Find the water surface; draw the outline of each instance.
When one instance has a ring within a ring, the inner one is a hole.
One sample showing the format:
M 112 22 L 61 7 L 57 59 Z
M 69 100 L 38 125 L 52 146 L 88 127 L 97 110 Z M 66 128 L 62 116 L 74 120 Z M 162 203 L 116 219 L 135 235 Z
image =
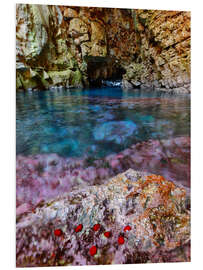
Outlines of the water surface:
M 177 96 L 165 95 L 151 91 L 122 91 L 121 87 L 113 88 L 106 87 L 104 88 L 79 90 L 81 89 L 68 90 L 64 89 L 49 91 L 27 92 L 18 92 L 16 95 L 16 132 L 17 154 L 21 154 L 26 155 L 44 153 L 56 153 L 62 156 L 69 157 L 79 157 L 90 156 L 96 158 L 100 158 L 110 154 L 117 153 L 137 142 L 144 141 L 151 139 L 166 139 L 186 135 L 190 135 L 190 99 L 186 96 Z

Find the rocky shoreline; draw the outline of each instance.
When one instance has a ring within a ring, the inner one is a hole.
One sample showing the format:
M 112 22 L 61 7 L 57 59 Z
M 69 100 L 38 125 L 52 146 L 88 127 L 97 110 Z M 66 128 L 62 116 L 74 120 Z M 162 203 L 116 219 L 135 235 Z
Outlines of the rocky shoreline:
M 135 82 L 133 81 L 122 80 L 122 89 L 125 90 L 137 90 L 137 89 L 154 91 L 159 92 L 161 92 L 171 94 L 190 94 L 190 81 L 189 83 L 187 78 L 184 82 L 181 77 L 179 80 L 182 81 L 179 83 L 173 79 L 170 79 L 166 81 L 155 81 L 146 83 L 142 83 L 138 81 Z

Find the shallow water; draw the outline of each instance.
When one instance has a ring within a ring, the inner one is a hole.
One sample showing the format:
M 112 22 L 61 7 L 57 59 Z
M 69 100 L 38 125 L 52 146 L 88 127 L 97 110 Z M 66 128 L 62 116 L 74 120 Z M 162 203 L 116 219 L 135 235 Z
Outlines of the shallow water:
M 70 91 L 63 89 L 59 90 L 31 92 L 18 92 L 16 95 L 16 130 L 17 154 L 28 155 L 42 153 L 56 153 L 62 156 L 71 157 L 81 157 L 90 156 L 96 158 L 100 158 L 110 154 L 117 153 L 123 150 L 133 144 L 151 139 L 167 139 L 180 136 L 190 135 L 190 99 L 185 96 L 173 96 L 152 92 L 137 91 L 133 90 L 129 91 L 122 91 L 121 87 L 113 88 L 106 87 L 98 89 L 88 89 L 84 90 L 76 89 Z

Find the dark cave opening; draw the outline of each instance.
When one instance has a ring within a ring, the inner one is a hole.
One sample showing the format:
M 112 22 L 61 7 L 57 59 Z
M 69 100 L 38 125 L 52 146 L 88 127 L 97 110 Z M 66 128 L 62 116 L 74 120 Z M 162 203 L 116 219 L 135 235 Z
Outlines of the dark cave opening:
M 119 64 L 114 58 L 109 57 L 91 56 L 87 56 L 85 60 L 87 64 L 87 74 L 89 83 L 89 87 L 92 88 L 96 87 L 99 88 L 105 85 L 105 81 L 112 81 L 111 86 L 117 85 L 113 83 L 115 81 L 117 82 L 122 80 L 122 76 L 126 72 L 124 68 L 122 68 Z

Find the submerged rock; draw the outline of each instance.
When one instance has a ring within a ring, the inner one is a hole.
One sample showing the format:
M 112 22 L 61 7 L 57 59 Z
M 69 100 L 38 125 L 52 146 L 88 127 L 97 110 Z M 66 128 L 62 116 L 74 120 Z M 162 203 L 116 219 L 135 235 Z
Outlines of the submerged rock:
M 80 188 L 51 201 L 44 202 L 31 213 L 23 216 L 18 219 L 16 227 L 16 252 L 17 256 L 16 263 L 18 267 L 39 266 L 76 265 L 118 264 L 133 263 L 190 261 L 190 211 L 187 206 L 189 198 L 185 190 L 160 176 L 131 170 L 116 176 L 103 185 Z
M 96 159 L 88 157 L 83 159 L 69 158 L 65 158 L 61 157 L 56 154 L 41 154 L 27 157 L 18 155 L 16 165 L 16 198 L 17 216 L 30 211 L 36 207 L 41 201 L 51 199 L 71 190 L 75 187 L 100 184 L 104 184 L 109 178 L 125 171 L 130 168 L 143 171 L 150 171 L 153 173 L 162 175 L 176 183 L 180 183 L 186 187 L 190 186 L 190 137 L 179 137 L 174 139 L 164 140 L 151 140 L 146 142 L 138 143 L 117 154 L 112 154 L 107 156 L 103 159 Z
M 125 142 L 126 138 L 132 136 L 135 131 L 136 131 L 137 127 L 137 126 L 134 122 L 130 121 L 109 121 L 111 122 L 102 123 L 104 124 L 95 127 L 93 132 L 95 140 L 100 141 L 104 141 L 113 142 L 117 144 L 120 144 Z

